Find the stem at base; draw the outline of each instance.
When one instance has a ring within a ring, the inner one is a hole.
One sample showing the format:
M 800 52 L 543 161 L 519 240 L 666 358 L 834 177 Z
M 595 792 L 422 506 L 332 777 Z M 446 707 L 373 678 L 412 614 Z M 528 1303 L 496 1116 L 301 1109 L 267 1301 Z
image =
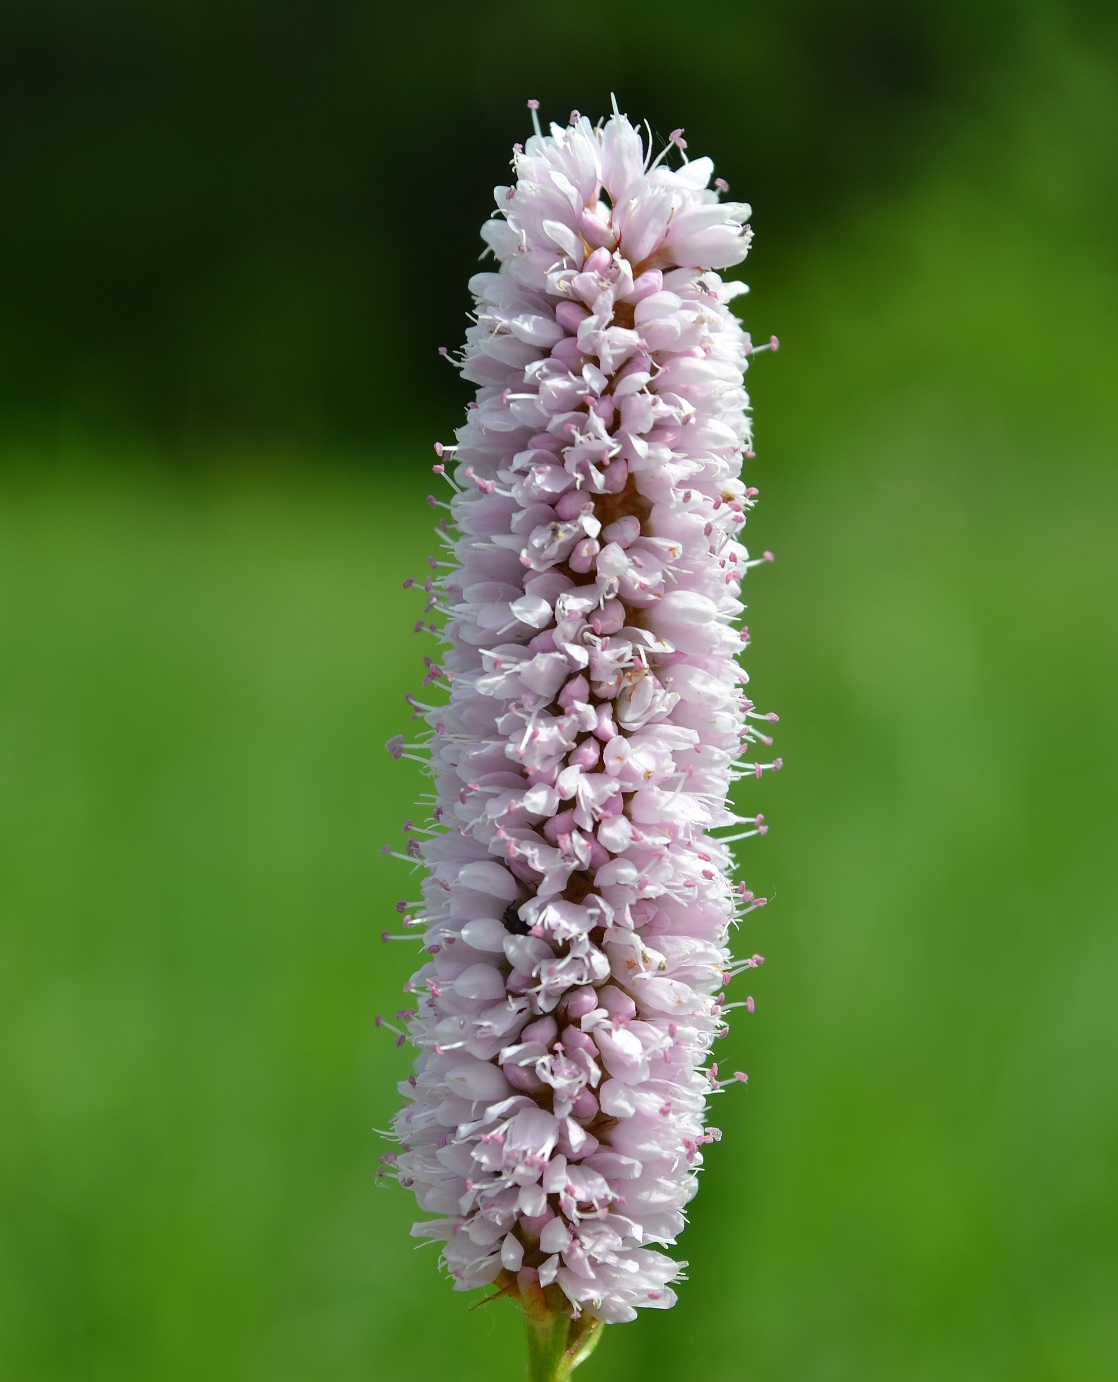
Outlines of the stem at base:
M 575 1368 L 588 1357 L 601 1337 L 603 1324 L 584 1313 L 577 1321 L 568 1313 L 538 1315 L 525 1311 L 525 1317 L 528 1349 L 527 1382 L 567 1382 Z

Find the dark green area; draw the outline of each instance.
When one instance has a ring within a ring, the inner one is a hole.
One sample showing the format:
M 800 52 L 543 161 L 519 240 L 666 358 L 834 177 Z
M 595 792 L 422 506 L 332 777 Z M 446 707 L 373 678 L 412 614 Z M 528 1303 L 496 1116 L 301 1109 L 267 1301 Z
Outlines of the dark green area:
M 187 438 L 266 436 L 320 445 L 332 439 L 367 448 L 407 433 L 416 407 L 449 428 L 465 398 L 435 349 L 458 341 L 492 186 L 507 179 L 509 147 L 526 132 L 526 98 L 539 97 L 545 118 L 565 119 L 570 108 L 608 112 L 610 90 L 662 138 L 677 125 L 757 209 L 757 283 L 784 283 L 819 226 L 866 195 L 905 184 L 926 157 L 1036 45 L 1042 5 L 1007 0 L 703 0 L 688 10 L 666 0 L 566 13 L 516 0 L 416 0 L 393 6 L 358 0 L 6 0 L 0 21 L 0 426 L 56 421 L 108 433 L 137 428 L 171 446 Z M 1097 0 L 1065 0 L 1059 21 L 1082 45 L 1114 47 L 1112 7 Z
M 1118 1372 L 1118 388 L 1118 74 L 1101 11 L 970 5 L 707 5 L 593 13 L 506 6 L 402 7 L 390 20 L 355 6 L 7 5 L 3 102 L 35 119 L 6 122 L 5 234 L 24 237 L 2 264 L 7 422 L 0 487 L 0 1370 L 5 1382 L 510 1382 L 522 1374 L 522 1329 L 512 1309 L 453 1294 L 407 1235 L 413 1202 L 372 1179 L 405 1061 L 373 1017 L 396 1009 L 411 950 L 378 942 L 408 873 L 378 853 L 411 811 L 420 776 L 383 754 L 421 670 L 416 601 L 399 586 L 427 554 L 429 440 L 452 427 L 458 396 L 423 364 L 430 346 L 458 339 L 475 231 L 507 144 L 523 134 L 520 86 L 555 108 L 600 109 L 611 81 L 664 130 L 679 122 L 760 208 L 748 323 L 785 344 L 753 370 L 762 499 L 749 540 L 779 557 L 750 578 L 755 698 L 779 711 L 784 772 L 742 795 L 773 827 L 741 850 L 749 883 L 774 899 L 740 937 L 768 963 L 738 985 L 758 1000 L 719 1053 L 752 1081 L 727 1097 L 681 1254 L 692 1262 L 677 1310 L 611 1329 L 579 1378 L 630 1382 L 1109 1382 Z

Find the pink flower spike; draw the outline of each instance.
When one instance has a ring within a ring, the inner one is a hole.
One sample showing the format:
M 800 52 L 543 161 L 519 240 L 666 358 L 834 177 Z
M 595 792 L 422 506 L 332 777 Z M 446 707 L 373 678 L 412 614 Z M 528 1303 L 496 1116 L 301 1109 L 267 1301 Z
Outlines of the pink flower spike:
M 486 1288 L 519 1300 L 572 1345 L 647 1308 L 671 1308 L 681 1265 L 661 1249 L 674 1244 L 709 1148 L 723 1136 L 707 1123 L 710 1104 L 747 1075 L 720 1078 L 712 1057 L 742 1002 L 730 1003 L 722 987 L 763 960 L 732 958 L 729 940 L 766 901 L 733 877 L 739 845 L 768 831 L 754 794 L 782 761 L 755 763 L 770 720 L 744 694 L 743 584 L 773 553 L 751 558 L 742 540 L 758 491 L 747 483 L 753 451 L 746 378 L 753 356 L 779 344 L 752 345 L 729 305 L 744 286 L 722 280 L 749 252 L 751 212 L 701 158 L 687 161 L 682 127 L 660 148 L 619 110 L 598 125 L 576 112 L 544 133 L 532 98 L 533 136 L 514 148 L 511 176 L 481 234 L 492 260 L 471 282 L 474 310 L 453 364 L 477 391 L 451 444 L 435 443 L 435 472 L 449 483 L 439 523 L 417 631 L 437 634 L 440 650 L 419 673 L 432 694 L 410 699 L 414 732 L 388 740 L 388 753 L 421 764 L 429 794 L 389 856 L 421 881 L 396 908 L 403 925 L 381 939 L 419 942 L 409 1007 L 384 1026 L 415 1056 L 383 1172 L 416 1194 L 424 1215 L 413 1234 L 437 1241 L 455 1290 Z

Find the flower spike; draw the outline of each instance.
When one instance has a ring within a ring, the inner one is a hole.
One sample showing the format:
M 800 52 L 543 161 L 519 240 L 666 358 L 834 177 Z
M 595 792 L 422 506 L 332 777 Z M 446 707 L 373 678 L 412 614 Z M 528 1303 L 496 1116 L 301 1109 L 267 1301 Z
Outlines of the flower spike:
M 740 538 L 757 492 L 741 482 L 742 459 L 753 455 L 744 374 L 755 348 L 728 306 L 745 285 L 721 279 L 749 250 L 748 205 L 727 200 L 708 158 L 687 159 L 680 129 L 659 158 L 620 110 L 596 126 L 578 113 L 543 135 L 532 100 L 533 136 L 513 150 L 514 186 L 496 189 L 497 213 L 481 230 L 497 267 L 470 280 L 477 308 L 456 366 L 478 391 L 453 446 L 436 445 L 436 473 L 451 482 L 446 560 L 430 559 L 429 606 L 445 616 L 446 655 L 422 679 L 449 694 L 440 706 L 408 701 L 433 732 L 416 745 L 397 734 L 386 745 L 393 758 L 418 758 L 434 783 L 428 826 L 406 825 L 406 863 L 426 867 L 422 903 L 400 903 L 427 959 L 405 987 L 415 1005 L 396 1014 L 418 1052 L 392 1132 L 400 1148 L 384 1165 L 431 1216 L 413 1227 L 415 1237 L 443 1242 L 442 1262 L 460 1291 L 490 1285 L 521 1304 L 528 1322 L 531 1376 L 541 1382 L 565 1378 L 595 1344 L 603 1326 L 673 1305 L 683 1265 L 661 1251 L 681 1232 L 706 1147 L 722 1135 L 704 1124 L 709 1098 L 747 1080 L 742 1071 L 722 1080 L 709 1062 L 714 1041 L 726 1034 L 724 982 L 763 961 L 730 957 L 729 930 L 766 901 L 732 880 L 731 845 L 768 829 L 761 814 L 740 815 L 727 803 L 731 782 L 779 769 L 781 761 L 740 764 L 742 745 L 770 742 L 744 689 L 741 581 L 772 554 L 751 559 Z

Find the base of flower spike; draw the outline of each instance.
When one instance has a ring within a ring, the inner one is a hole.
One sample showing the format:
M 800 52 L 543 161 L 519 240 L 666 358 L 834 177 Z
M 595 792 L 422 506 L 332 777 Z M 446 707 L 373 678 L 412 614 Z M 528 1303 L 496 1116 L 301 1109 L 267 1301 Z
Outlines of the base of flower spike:
M 517 1293 L 525 1313 L 528 1356 L 526 1376 L 529 1382 L 566 1382 L 576 1367 L 588 1358 L 598 1343 L 604 1328 L 603 1323 L 584 1312 L 575 1320 L 568 1301 L 556 1285 L 545 1289 L 535 1285 Z

